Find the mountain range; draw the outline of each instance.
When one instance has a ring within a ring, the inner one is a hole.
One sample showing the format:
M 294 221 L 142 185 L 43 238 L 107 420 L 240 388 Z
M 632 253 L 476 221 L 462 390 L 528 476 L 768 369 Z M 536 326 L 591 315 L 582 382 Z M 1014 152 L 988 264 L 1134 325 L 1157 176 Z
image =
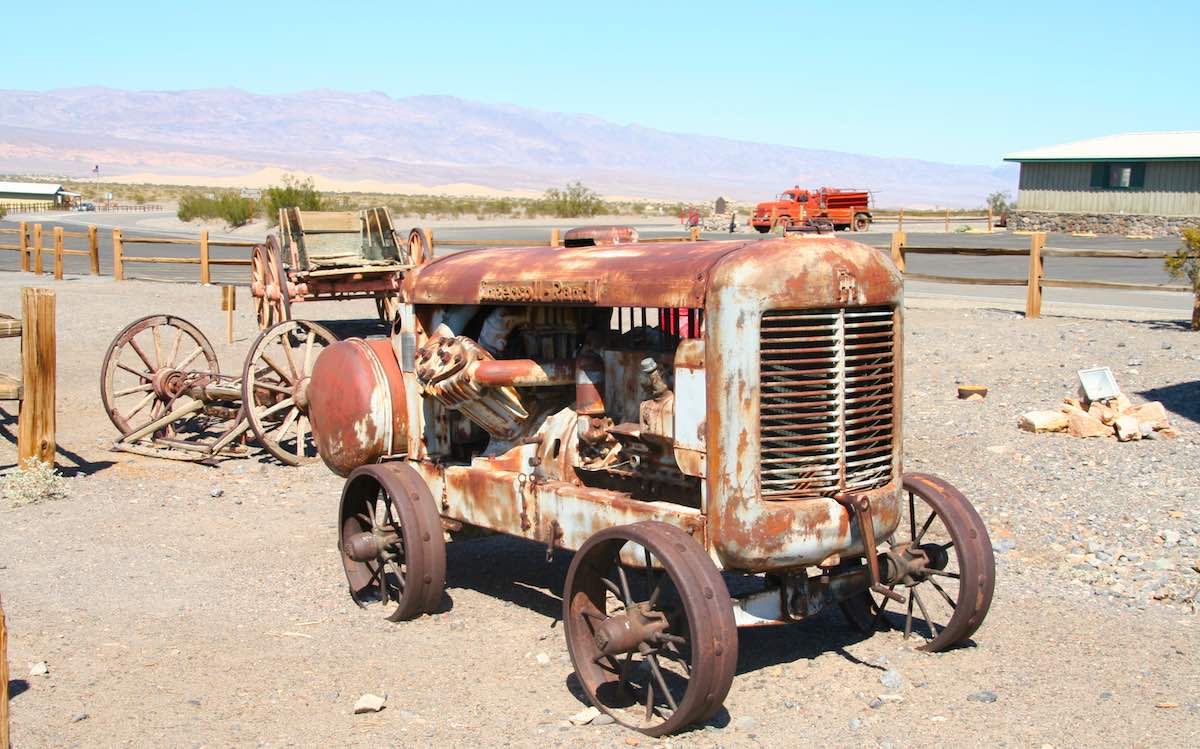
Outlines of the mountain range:
M 576 179 L 605 195 L 680 200 L 710 199 L 718 195 L 746 201 L 760 200 L 793 185 L 869 188 L 883 207 L 969 207 L 982 205 L 988 192 L 1015 188 L 1016 168 L 946 164 L 907 158 L 890 158 L 663 131 L 636 125 L 621 125 L 587 114 L 558 113 L 443 96 L 391 97 L 379 92 L 353 93 L 324 89 L 268 95 L 233 89 L 170 91 L 124 91 L 99 86 L 46 91 L 0 91 L 0 173 L 87 177 L 98 163 L 104 177 L 127 176 L 178 182 L 182 175 L 214 185 L 260 173 L 297 172 L 342 185 L 360 183 L 407 192 L 480 192 L 535 193 Z

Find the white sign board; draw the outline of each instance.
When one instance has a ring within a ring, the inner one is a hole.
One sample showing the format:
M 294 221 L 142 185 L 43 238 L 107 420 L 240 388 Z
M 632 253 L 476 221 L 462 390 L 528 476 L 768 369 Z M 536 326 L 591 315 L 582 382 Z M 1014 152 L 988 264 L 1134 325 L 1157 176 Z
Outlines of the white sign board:
M 240 193 L 240 197 L 257 200 L 261 197 L 261 189 L 242 188 Z

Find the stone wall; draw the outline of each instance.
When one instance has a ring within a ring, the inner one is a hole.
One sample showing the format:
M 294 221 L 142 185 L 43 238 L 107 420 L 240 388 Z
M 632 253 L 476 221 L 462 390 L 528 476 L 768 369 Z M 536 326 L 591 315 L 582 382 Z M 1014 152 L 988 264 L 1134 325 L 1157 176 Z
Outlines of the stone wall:
M 1126 214 L 1069 213 L 1038 211 L 1013 211 L 1008 216 L 1008 228 L 1015 230 L 1040 231 L 1061 233 L 1084 232 L 1126 236 L 1131 235 L 1161 237 L 1180 235 L 1182 228 L 1200 228 L 1200 217 L 1190 216 L 1165 216 Z

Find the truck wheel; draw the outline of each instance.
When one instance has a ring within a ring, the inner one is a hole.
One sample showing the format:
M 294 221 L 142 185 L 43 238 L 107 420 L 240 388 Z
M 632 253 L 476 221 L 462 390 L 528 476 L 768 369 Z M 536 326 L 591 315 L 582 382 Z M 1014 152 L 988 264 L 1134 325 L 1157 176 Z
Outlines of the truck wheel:
M 436 503 L 423 479 L 405 463 L 386 463 L 360 467 L 351 473 L 345 484 L 339 510 L 339 548 L 352 599 L 361 607 L 378 608 L 391 622 L 410 619 L 437 610 L 444 590 L 446 564 L 444 533 Z
M 770 232 L 771 228 L 770 226 L 755 226 L 754 228 L 760 233 L 766 234 Z
M 776 228 L 782 228 L 785 232 L 787 228 L 791 226 L 792 222 L 789 216 L 782 216 L 776 220 L 775 225 Z
M 869 231 L 871 222 L 870 217 L 864 214 L 856 214 L 854 218 L 853 229 L 856 232 L 864 232 Z
M 727 586 L 703 547 L 682 530 L 658 521 L 645 521 L 603 530 L 590 537 L 574 557 L 564 585 L 564 634 L 578 680 L 591 703 L 623 725 L 653 736 L 660 736 L 708 719 L 719 710 L 731 685 L 737 665 L 737 632 Z

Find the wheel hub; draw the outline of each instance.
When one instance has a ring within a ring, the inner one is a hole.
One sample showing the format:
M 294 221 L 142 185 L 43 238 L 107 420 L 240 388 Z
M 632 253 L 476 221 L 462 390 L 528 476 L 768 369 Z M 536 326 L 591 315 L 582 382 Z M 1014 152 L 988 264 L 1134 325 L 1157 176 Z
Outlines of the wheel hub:
M 927 579 L 927 569 L 943 569 L 949 557 L 936 545 L 925 545 L 915 548 L 906 542 L 894 546 L 884 554 L 880 555 L 881 570 L 887 570 L 883 576 L 889 584 L 911 587 Z M 940 552 L 941 567 L 930 552 L 932 550 Z
M 307 413 L 309 404 L 309 400 L 307 392 L 308 386 L 311 379 L 310 377 L 302 377 L 293 388 L 293 396 L 295 404 L 301 413 Z
M 606 655 L 615 655 L 633 652 L 640 649 L 641 645 L 652 645 L 657 643 L 659 634 L 666 630 L 668 626 L 665 616 L 659 612 L 645 612 L 640 605 L 631 612 L 607 618 L 596 626 L 595 641 L 597 648 Z
M 172 400 L 182 394 L 186 386 L 186 375 L 181 371 L 167 368 L 163 368 L 153 373 L 152 385 L 157 396 L 164 400 Z
M 377 559 L 382 555 L 382 546 L 378 537 L 370 532 L 360 532 L 350 537 L 346 544 L 346 554 L 352 559 L 357 562 L 363 563 Z

